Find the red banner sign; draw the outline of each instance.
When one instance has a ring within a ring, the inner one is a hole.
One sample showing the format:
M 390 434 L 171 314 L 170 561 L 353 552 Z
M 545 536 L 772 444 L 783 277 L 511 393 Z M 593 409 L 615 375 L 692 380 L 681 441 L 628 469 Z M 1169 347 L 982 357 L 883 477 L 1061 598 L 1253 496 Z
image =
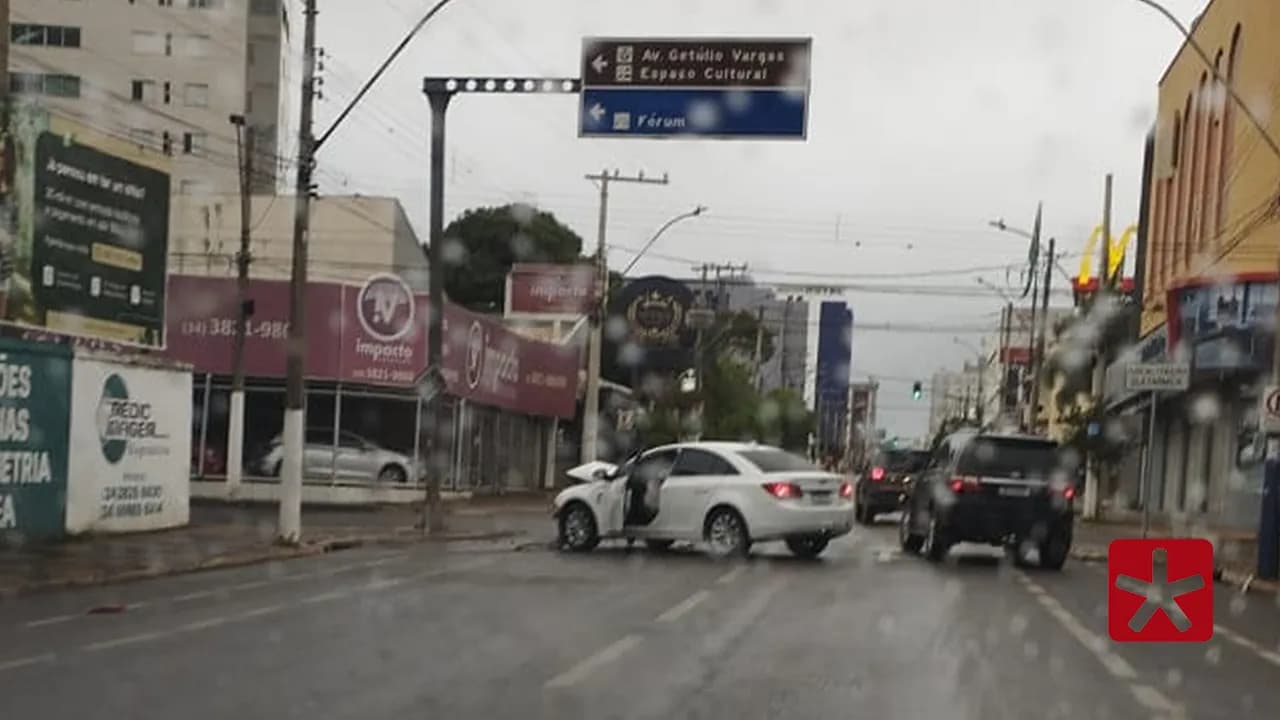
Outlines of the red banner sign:
M 307 348 L 306 370 L 309 378 L 409 387 L 426 367 L 427 296 L 413 292 L 395 275 L 375 275 L 362 286 L 310 282 L 306 302 Z M 572 417 L 576 407 L 579 349 L 525 339 L 491 319 L 448 304 L 445 309 L 444 374 L 450 394 L 532 415 Z M 171 275 L 166 316 L 168 356 L 192 364 L 198 372 L 231 373 L 236 303 L 235 279 Z M 288 328 L 288 282 L 252 280 L 247 294 L 254 306 L 246 337 L 245 366 L 248 376 L 283 377 Z
M 589 312 L 595 295 L 596 279 L 596 268 L 590 265 L 515 264 L 508 277 L 508 288 L 509 296 L 508 311 L 513 313 L 551 315 L 582 315 Z

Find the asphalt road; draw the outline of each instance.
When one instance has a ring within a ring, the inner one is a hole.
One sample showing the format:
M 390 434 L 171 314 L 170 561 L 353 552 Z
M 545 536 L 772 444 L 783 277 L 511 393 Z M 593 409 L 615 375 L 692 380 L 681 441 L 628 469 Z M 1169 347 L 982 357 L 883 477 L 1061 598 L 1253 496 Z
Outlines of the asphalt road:
M 898 553 L 891 524 L 838 540 L 821 562 L 796 562 L 778 548 L 760 547 L 751 561 L 721 564 L 692 551 L 660 554 L 606 547 L 584 556 L 484 544 L 359 550 L 277 564 L 0 601 L 0 707 L 5 718 L 221 718 L 233 717 L 388 718 L 982 718 L 1276 718 L 1280 710 L 1280 607 L 1271 597 L 1218 590 L 1216 639 L 1199 645 L 1116 645 L 1106 638 L 1105 568 L 1070 563 L 1062 574 L 1018 570 L 983 548 L 961 548 L 941 567 Z

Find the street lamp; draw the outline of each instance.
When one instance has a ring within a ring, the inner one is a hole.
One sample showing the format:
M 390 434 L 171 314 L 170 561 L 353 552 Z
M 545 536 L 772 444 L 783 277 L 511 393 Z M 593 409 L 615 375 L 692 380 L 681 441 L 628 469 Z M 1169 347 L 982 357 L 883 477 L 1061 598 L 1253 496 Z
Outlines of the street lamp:
M 621 275 L 626 276 L 643 256 L 669 228 L 681 221 L 699 216 L 708 211 L 707 207 L 698 204 L 693 210 L 683 213 L 672 218 L 662 225 L 631 260 L 630 262 L 622 272 Z

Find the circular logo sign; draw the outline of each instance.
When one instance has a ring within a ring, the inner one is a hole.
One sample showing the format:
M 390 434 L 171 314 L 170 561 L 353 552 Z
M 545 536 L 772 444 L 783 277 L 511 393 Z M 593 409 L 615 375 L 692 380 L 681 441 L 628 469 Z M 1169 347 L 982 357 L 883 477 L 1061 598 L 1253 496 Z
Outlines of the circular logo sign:
M 473 321 L 468 333 L 466 360 L 466 380 L 469 387 L 473 389 L 477 387 L 482 377 L 484 368 L 484 329 L 480 321 Z
M 120 413 L 117 409 L 127 404 L 129 397 L 128 390 L 123 378 L 116 374 L 111 374 L 104 382 L 97 412 L 97 422 L 102 452 L 106 460 L 112 464 L 118 463 L 124 456 L 127 448 L 127 435 L 115 429 Z
M 415 303 L 412 291 L 400 277 L 393 274 L 385 273 L 371 276 L 360 290 L 357 300 L 357 314 L 362 327 L 368 334 L 381 341 L 388 342 L 397 340 L 405 335 L 412 326 L 415 312 Z

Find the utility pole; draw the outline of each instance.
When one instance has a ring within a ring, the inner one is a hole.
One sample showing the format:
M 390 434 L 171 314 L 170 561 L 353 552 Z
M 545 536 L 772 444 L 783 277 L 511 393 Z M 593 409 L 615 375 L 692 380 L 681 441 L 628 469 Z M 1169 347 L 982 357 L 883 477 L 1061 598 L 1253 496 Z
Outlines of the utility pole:
M 1030 261 L 1030 290 L 1031 302 L 1028 335 L 1029 372 L 1032 388 L 1028 388 L 1025 397 L 1028 401 L 1023 413 L 1023 426 L 1025 430 L 1032 431 L 1035 415 L 1034 406 L 1031 400 L 1035 395 L 1034 384 L 1036 382 L 1034 350 L 1036 341 L 1038 281 L 1038 263 L 1040 255 L 1040 241 L 1042 221 L 1042 205 L 1038 205 L 1032 231 Z
M 606 169 L 600 173 L 585 175 L 586 179 L 599 183 L 600 193 L 600 205 L 597 250 L 597 296 L 594 310 L 590 319 L 591 325 L 588 346 L 588 355 L 580 453 L 581 462 L 586 463 L 598 459 L 599 401 L 601 358 L 603 339 L 602 332 L 604 317 L 607 310 L 608 284 L 608 271 L 606 245 L 608 200 L 610 182 L 624 182 L 641 184 L 668 185 L 668 178 L 666 174 L 659 178 L 650 178 L 641 173 L 634 176 L 624 176 L 617 169 L 611 173 Z
M 1033 435 L 1037 432 L 1039 424 L 1039 414 L 1038 410 L 1041 392 L 1042 373 L 1048 325 L 1048 315 L 1053 268 L 1055 259 L 1055 238 L 1049 238 L 1042 290 L 1043 295 L 1039 329 L 1032 352 L 1032 382 L 1030 402 L 1030 417 L 1029 430 Z M 1037 331 L 1033 328 L 1033 334 Z
M 1096 408 L 1103 408 L 1106 362 L 1107 358 L 1106 337 L 1107 328 L 1105 321 L 1109 308 L 1111 286 L 1110 263 L 1112 196 L 1113 176 L 1107 173 L 1105 180 L 1103 215 L 1101 238 L 1101 262 L 1098 274 L 1098 286 L 1092 300 L 1090 314 L 1094 315 L 1093 321 L 1099 326 L 1099 336 L 1092 376 L 1092 396 Z M 1098 458 L 1093 456 L 1087 466 L 1082 513 L 1086 519 L 1096 518 L 1098 511 L 1102 469 Z
M 306 355 L 305 312 L 310 203 L 314 154 L 312 131 L 316 59 L 315 37 L 316 31 L 316 0 L 305 0 L 303 48 L 303 65 L 295 195 L 295 212 L 293 234 L 288 341 L 286 353 L 286 400 L 282 437 L 284 450 L 280 478 L 280 496 L 278 540 L 286 544 L 298 544 L 301 534 L 302 455 L 305 426 L 305 359 Z
M 245 385 L 244 354 L 248 319 L 252 312 L 252 305 L 248 298 L 248 287 L 251 245 L 251 189 L 255 135 L 252 127 L 247 126 L 245 115 L 230 115 L 230 122 L 235 126 L 240 174 L 240 244 L 236 255 L 237 283 L 236 325 L 233 346 L 232 386 L 230 396 L 226 453 L 226 480 L 228 495 L 235 498 L 242 483 L 244 424 L 244 395 Z

